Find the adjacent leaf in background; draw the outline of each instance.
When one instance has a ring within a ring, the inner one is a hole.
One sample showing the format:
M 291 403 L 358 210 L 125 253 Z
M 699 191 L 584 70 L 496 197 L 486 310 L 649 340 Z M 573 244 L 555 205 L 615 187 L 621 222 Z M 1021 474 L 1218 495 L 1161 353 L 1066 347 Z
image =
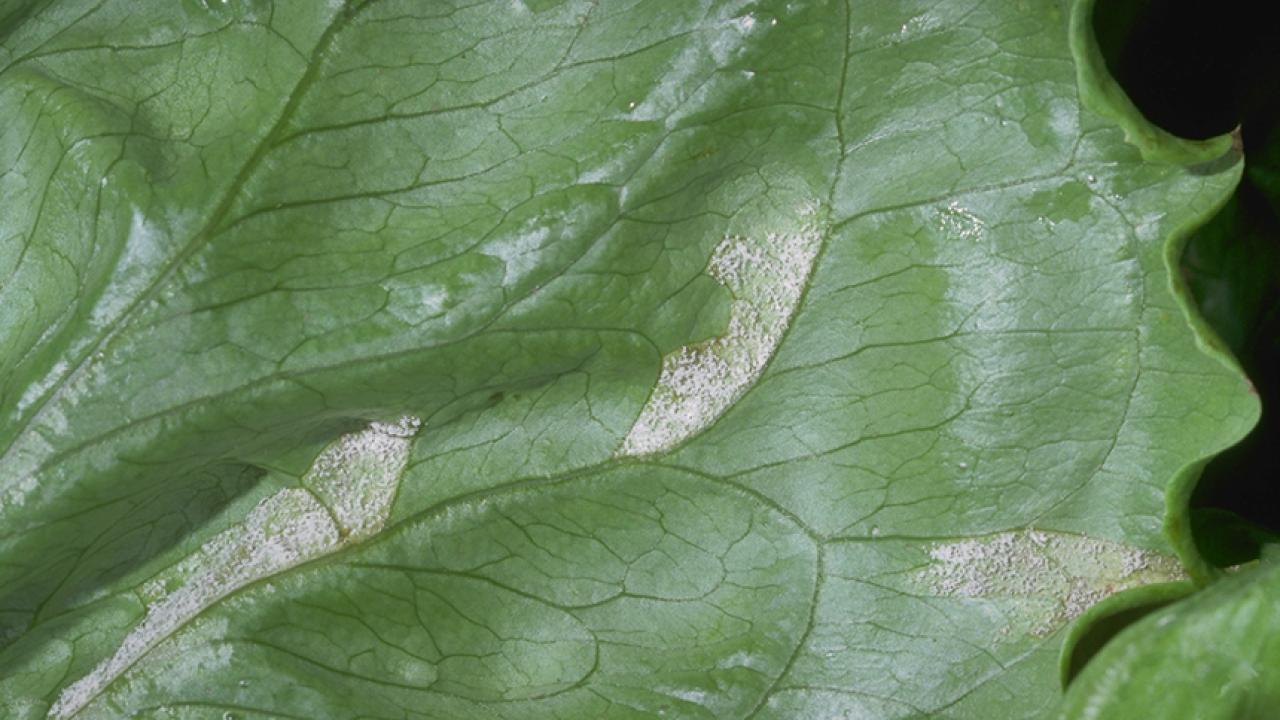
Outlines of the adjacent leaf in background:
M 1088 4 L 980 2 L 567 2 L 298 4 L 44 1 L 6 5 L 0 49 L 0 274 L 0 413 L 0 707 L 14 717 L 216 716 L 498 718 L 609 717 L 1035 717 L 1050 712 L 1060 697 L 1055 666 L 1061 627 L 1091 604 L 1122 588 L 1181 577 L 1206 572 L 1188 534 L 1185 501 L 1199 463 L 1246 432 L 1258 412 L 1245 380 L 1190 324 L 1175 268 L 1180 236 L 1222 204 L 1240 174 L 1228 140 L 1182 143 L 1144 124 L 1087 53 Z
M 1142 717 L 1191 718 L 1206 720 L 1262 720 L 1273 717 L 1280 704 L 1280 631 L 1274 606 L 1280 589 L 1280 565 L 1272 561 L 1234 574 L 1182 601 L 1151 614 L 1122 631 L 1096 655 L 1070 687 L 1059 717 L 1100 719 Z

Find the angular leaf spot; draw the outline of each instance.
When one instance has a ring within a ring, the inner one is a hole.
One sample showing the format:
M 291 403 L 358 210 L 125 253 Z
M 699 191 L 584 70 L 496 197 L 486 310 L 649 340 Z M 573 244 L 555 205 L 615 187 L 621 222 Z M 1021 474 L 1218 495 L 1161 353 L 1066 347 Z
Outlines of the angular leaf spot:
M 394 424 L 372 423 L 367 429 L 340 437 L 319 455 L 300 487 L 281 490 L 252 508 L 243 522 L 214 536 L 194 553 L 150 581 L 141 589 L 140 596 L 147 606 L 145 616 L 124 639 L 116 652 L 79 680 L 65 688 L 49 712 L 52 718 L 69 718 L 83 708 L 109 684 L 204 609 L 242 587 L 376 534 L 386 519 L 420 419 L 406 416 Z
M 667 450 L 706 429 L 730 407 L 759 376 L 781 340 L 799 302 L 822 240 L 815 220 L 816 206 L 802 208 L 800 225 L 794 232 L 725 237 L 713 253 L 706 272 L 728 290 L 733 297 L 727 334 L 702 343 L 686 346 L 665 357 L 657 385 L 624 441 L 620 455 L 644 455 Z
M 1185 573 L 1176 558 L 1146 550 L 1078 535 L 1029 529 L 1022 531 L 1000 533 L 989 537 L 934 544 L 929 552 L 932 562 L 917 572 L 916 579 L 929 595 L 944 597 L 984 598 L 1013 600 L 1008 631 L 1015 630 L 1038 637 L 1048 635 L 1112 593 L 1146 584 L 1186 579 Z

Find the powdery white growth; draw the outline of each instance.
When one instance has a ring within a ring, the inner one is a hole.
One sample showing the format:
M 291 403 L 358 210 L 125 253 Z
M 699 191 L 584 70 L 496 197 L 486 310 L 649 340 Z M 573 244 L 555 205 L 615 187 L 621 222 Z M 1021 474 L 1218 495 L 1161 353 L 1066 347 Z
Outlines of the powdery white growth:
M 28 495 L 35 490 L 38 484 L 34 473 L 23 473 L 14 475 L 17 479 L 0 489 L 0 515 L 10 508 L 20 508 L 25 502 Z
M 243 524 L 220 533 L 170 573 L 182 584 L 148 605 L 146 614 L 127 636 L 113 655 L 63 691 L 50 711 L 50 717 L 67 718 L 80 710 L 110 682 L 130 667 L 160 641 L 170 636 L 197 613 L 228 593 L 255 580 L 275 573 L 322 553 L 337 543 L 339 534 L 328 514 L 309 492 L 290 488 L 271 496 L 254 508 Z M 164 583 L 148 585 L 147 593 L 163 592 Z
M 388 516 L 401 473 L 407 461 L 412 439 L 421 424 L 417 418 L 405 417 L 395 424 L 375 423 L 364 431 L 343 436 L 319 456 L 302 482 L 331 512 L 342 535 L 356 542 L 378 533 Z
M 929 33 L 941 26 L 941 23 L 938 18 L 927 14 L 914 16 L 902 24 L 899 31 L 900 39 L 906 39 Z
M 953 200 L 946 208 L 940 209 L 937 213 L 939 223 L 947 234 L 967 240 L 978 241 L 985 235 L 986 225 L 981 219 L 971 211 Z
M 202 610 L 247 584 L 278 573 L 375 534 L 384 524 L 421 420 L 407 416 L 395 423 L 373 423 L 363 431 L 344 435 L 324 450 L 303 479 L 303 488 L 286 488 L 257 503 L 244 520 L 216 535 L 189 556 L 145 584 L 137 595 L 146 604 L 146 614 L 124 639 L 116 652 L 86 675 L 64 689 L 48 714 L 59 719 L 73 717 L 117 678 L 160 643 L 173 636 Z
M 817 255 L 821 238 L 815 222 L 816 207 L 808 206 L 802 209 L 800 227 L 792 232 L 774 232 L 751 237 L 734 235 L 725 237 L 712 254 L 706 273 L 729 290 L 732 300 L 727 334 L 705 342 L 686 346 L 665 357 L 657 385 L 625 439 L 619 455 L 643 455 L 667 450 L 710 426 L 756 381 L 770 357 L 774 354 L 795 311 Z
M 1151 551 L 1079 535 L 1030 529 L 963 541 L 934 544 L 930 550 L 931 563 L 918 572 L 916 579 L 930 595 L 947 597 L 998 598 L 1015 600 L 1020 612 L 1005 633 L 1021 622 L 1020 630 L 1034 636 L 1047 636 L 1112 593 L 1143 585 L 1187 578 L 1176 558 Z

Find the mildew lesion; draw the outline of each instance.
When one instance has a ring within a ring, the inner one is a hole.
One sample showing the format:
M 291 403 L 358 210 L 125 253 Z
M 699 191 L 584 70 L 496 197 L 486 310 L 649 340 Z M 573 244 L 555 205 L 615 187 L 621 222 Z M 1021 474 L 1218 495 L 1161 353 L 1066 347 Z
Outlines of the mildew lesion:
M 946 236 L 972 241 L 979 241 L 983 239 L 987 231 L 986 223 L 969 209 L 954 200 L 945 207 L 936 211 L 937 221 L 941 229 Z
M 1148 584 L 1187 579 L 1184 569 L 1175 557 L 1150 550 L 1076 534 L 1029 529 L 964 540 L 934 543 L 928 550 L 930 562 L 915 571 L 913 581 L 916 590 L 935 597 L 981 598 L 1010 601 L 1009 624 L 1003 629 L 1004 634 L 1020 633 L 1040 638 L 1053 633 L 1093 605 L 1116 592 Z
M 73 717 L 123 673 L 206 608 L 240 588 L 375 535 L 383 527 L 407 462 L 413 439 L 421 424 L 418 418 L 406 416 L 393 423 L 371 423 L 366 429 L 341 436 L 322 451 L 302 480 L 302 487 L 285 488 L 259 502 L 241 522 L 215 535 L 193 553 L 145 583 L 137 593 L 146 613 L 126 636 L 115 653 L 63 690 L 48 715 L 60 719 Z
M 668 450 L 711 426 L 759 377 L 778 346 L 798 306 L 821 245 L 817 205 L 812 203 L 800 207 L 795 224 L 791 229 L 725 236 L 713 251 L 706 273 L 727 289 L 732 299 L 728 327 L 725 335 L 682 347 L 664 357 L 656 386 L 617 453 L 621 455 L 646 455 Z

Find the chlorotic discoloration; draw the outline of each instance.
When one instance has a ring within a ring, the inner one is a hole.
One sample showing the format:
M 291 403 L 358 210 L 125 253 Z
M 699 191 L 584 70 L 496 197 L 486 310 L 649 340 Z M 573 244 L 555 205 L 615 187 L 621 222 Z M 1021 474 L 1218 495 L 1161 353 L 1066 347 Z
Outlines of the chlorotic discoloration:
M 303 488 L 284 489 L 259 502 L 240 523 L 217 534 L 189 556 L 145 584 L 138 593 L 147 611 L 113 654 L 80 679 L 66 687 L 48 713 L 51 718 L 72 718 L 116 679 L 160 643 L 169 638 L 204 609 L 245 585 L 281 572 L 375 534 L 385 522 L 420 421 L 407 416 L 394 424 L 374 423 L 363 431 L 347 434 L 325 448 L 303 479 Z
M 657 385 L 623 443 L 619 455 L 644 455 L 668 450 L 709 427 L 756 381 L 778 346 L 796 310 L 816 258 L 822 240 L 816 223 L 817 207 L 810 205 L 800 211 L 801 222 L 793 231 L 726 236 L 713 251 L 706 273 L 729 290 L 732 298 L 728 331 L 723 335 L 704 342 L 683 347 L 665 357 Z
M 1186 579 L 1185 573 L 1176 558 L 1155 552 L 1079 535 L 1030 529 L 959 541 L 936 543 L 928 550 L 931 562 L 915 573 L 917 588 L 933 596 L 1010 600 L 1010 623 L 1005 632 L 1019 631 L 1037 637 L 1049 635 L 1110 594 L 1142 585 Z

